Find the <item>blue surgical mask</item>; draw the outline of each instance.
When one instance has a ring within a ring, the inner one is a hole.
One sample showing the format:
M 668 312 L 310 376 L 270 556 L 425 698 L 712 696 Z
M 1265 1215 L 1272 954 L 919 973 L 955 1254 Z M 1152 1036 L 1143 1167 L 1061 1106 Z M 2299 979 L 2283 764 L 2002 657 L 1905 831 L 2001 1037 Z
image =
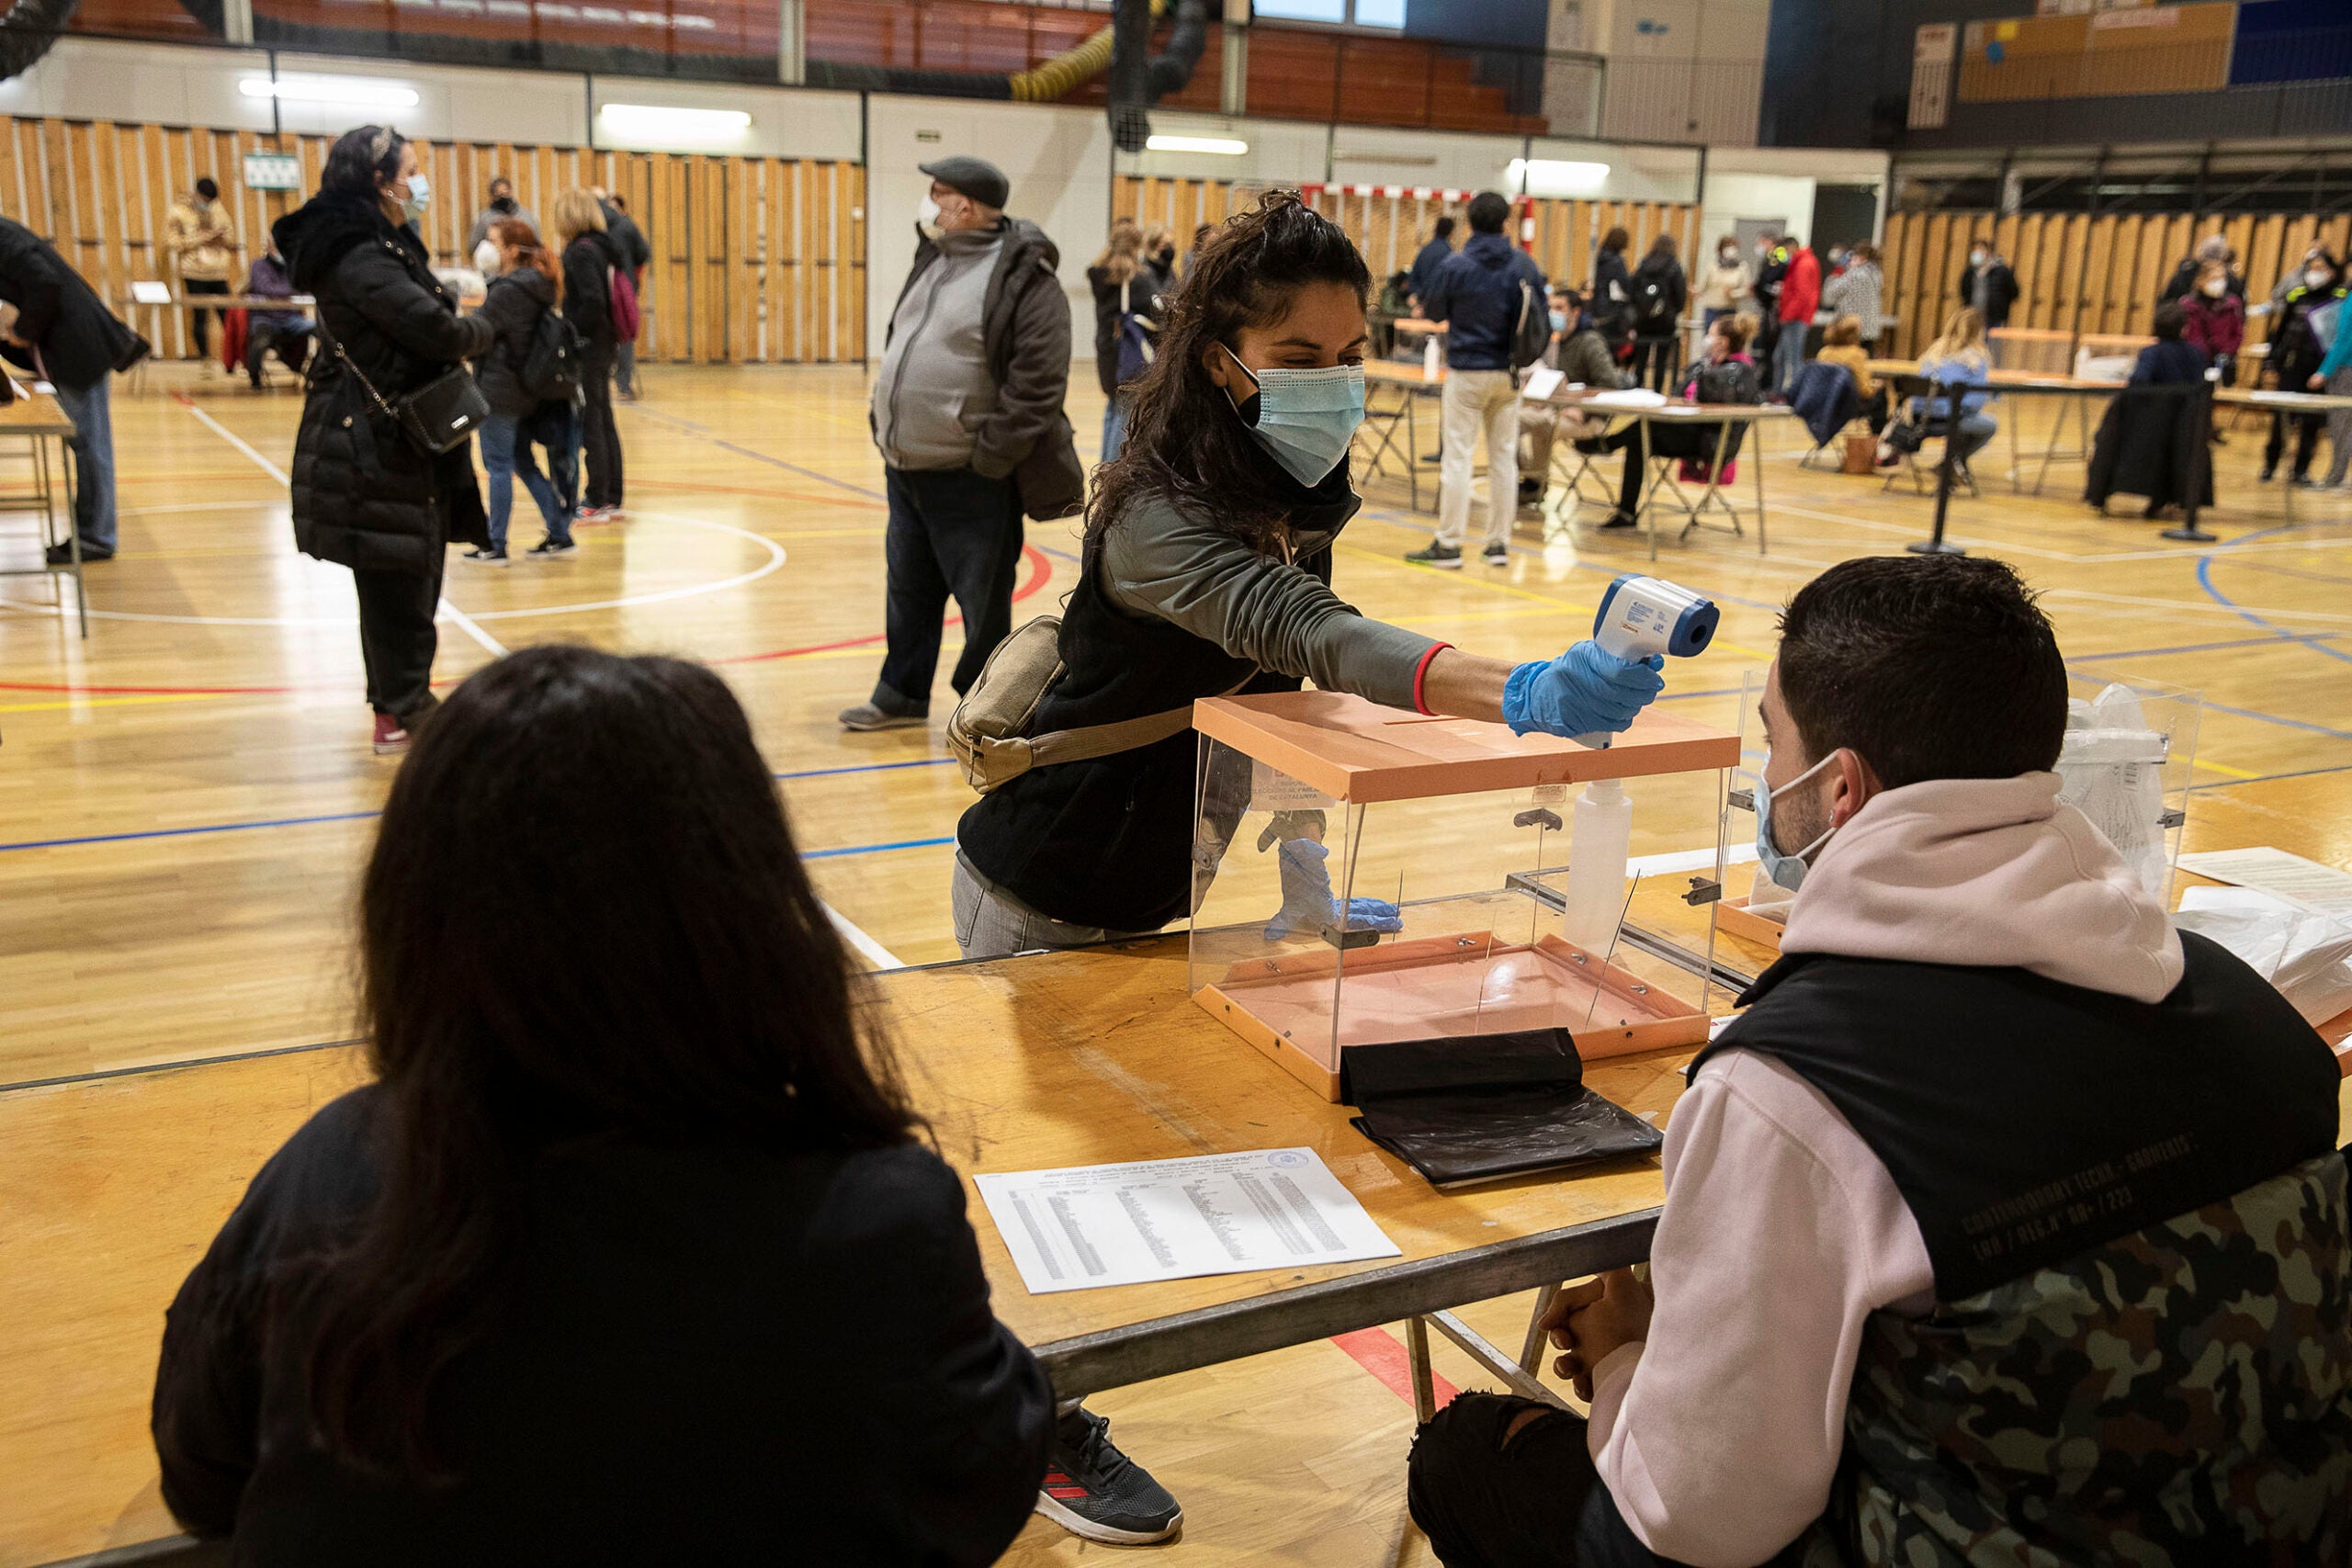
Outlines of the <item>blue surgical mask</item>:
M 1364 375 L 1360 364 L 1317 368 L 1269 367 L 1252 371 L 1227 348 L 1227 356 L 1257 384 L 1257 417 L 1251 434 L 1292 476 L 1309 488 L 1319 484 L 1345 459 L 1353 435 L 1363 419 L 1365 403 Z M 1241 400 L 1233 400 L 1239 413 Z
M 1814 841 L 1793 853 L 1782 853 L 1774 838 L 1771 818 L 1771 791 L 1763 770 L 1758 770 L 1753 792 L 1757 822 L 1756 845 L 1762 868 L 1769 880 L 1792 892 L 1801 887 L 1810 857 L 1817 852 L 1836 829 L 1826 828 Z M 1834 750 L 1783 786 L 1783 793 L 1804 782 L 1829 763 L 1837 754 Z M 1768 751 L 1764 769 L 1770 769 L 1770 755 Z
M 428 178 L 421 173 L 408 176 L 406 183 L 408 193 L 402 203 L 402 209 L 412 220 L 420 220 L 429 207 L 431 192 Z
M 1550 322 L 1552 330 L 1555 333 L 1564 333 L 1567 329 L 1568 320 L 1566 312 L 1556 310 L 1550 312 Z

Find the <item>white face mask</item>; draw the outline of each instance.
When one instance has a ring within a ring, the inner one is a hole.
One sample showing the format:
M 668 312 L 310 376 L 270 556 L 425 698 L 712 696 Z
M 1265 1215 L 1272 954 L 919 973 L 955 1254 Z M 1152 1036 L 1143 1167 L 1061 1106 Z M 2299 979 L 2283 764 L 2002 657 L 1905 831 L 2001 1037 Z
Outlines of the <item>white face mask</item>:
M 917 215 L 918 227 L 926 234 L 936 238 L 940 231 L 941 209 L 933 197 L 927 192 L 919 206 Z
M 2312 288 L 2318 288 L 2326 285 L 2330 280 L 2331 275 L 2323 269 L 2312 268 L 2305 271 L 2303 280 L 2306 286 Z
M 1727 248 L 1719 252 L 1719 261 L 1723 264 L 1728 265 L 1736 264 L 1738 259 L 1738 254 L 1736 249 Z
M 1971 265 L 1983 266 L 1988 259 L 1987 254 L 1981 251 L 1974 251 L 1970 254 Z
M 2202 292 L 2210 298 L 2219 299 L 2228 291 L 2225 280 L 2215 280 L 2202 286 Z

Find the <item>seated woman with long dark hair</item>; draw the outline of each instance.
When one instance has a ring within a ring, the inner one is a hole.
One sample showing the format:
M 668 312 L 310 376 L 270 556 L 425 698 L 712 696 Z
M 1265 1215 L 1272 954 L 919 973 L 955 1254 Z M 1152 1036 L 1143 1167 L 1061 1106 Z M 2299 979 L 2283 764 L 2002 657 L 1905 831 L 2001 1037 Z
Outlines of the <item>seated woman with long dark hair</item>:
M 986 1564 L 1022 1528 L 1044 1475 L 1053 1418 L 1046 1378 L 993 1315 L 959 1180 L 929 1147 L 863 1009 L 842 944 L 811 888 L 747 717 L 718 677 L 693 663 L 543 646 L 508 657 L 462 683 L 419 738 L 390 791 L 360 899 L 362 1006 L 377 1079 L 322 1109 L 265 1167 L 170 1309 L 153 1412 L 166 1503 L 198 1535 L 234 1534 L 239 1564 L 750 1562 Z

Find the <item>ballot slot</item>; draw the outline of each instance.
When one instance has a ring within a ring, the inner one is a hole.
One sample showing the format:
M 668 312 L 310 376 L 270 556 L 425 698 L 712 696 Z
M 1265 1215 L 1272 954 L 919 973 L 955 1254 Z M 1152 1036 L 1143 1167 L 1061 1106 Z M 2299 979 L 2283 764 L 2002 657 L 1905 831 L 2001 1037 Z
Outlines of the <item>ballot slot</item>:
M 1196 1002 L 1326 1098 L 1338 1099 L 1343 1055 L 1351 1045 L 1490 1037 L 1532 1030 L 1566 1029 L 1588 1057 L 1702 1042 L 1713 980 L 1713 896 L 1721 881 L 1723 805 L 1734 738 L 1671 716 L 1600 750 L 1490 726 L 1392 724 L 1389 710 L 1352 711 L 1305 694 L 1275 716 L 1313 722 L 1253 729 L 1265 713 L 1224 726 L 1238 740 L 1205 732 L 1200 741 L 1189 980 Z M 1577 801 L 1597 776 L 1631 807 L 1633 843 L 1678 850 L 1676 870 L 1628 876 L 1623 839 L 1604 849 L 1606 894 L 1607 921 L 1570 930 L 1563 916 Z M 1619 940 L 1629 914 L 1651 935 L 1647 945 Z M 1513 778 L 1506 787 L 1446 790 L 1447 782 Z M 1658 956 L 1658 941 L 1671 941 L 1680 962 Z

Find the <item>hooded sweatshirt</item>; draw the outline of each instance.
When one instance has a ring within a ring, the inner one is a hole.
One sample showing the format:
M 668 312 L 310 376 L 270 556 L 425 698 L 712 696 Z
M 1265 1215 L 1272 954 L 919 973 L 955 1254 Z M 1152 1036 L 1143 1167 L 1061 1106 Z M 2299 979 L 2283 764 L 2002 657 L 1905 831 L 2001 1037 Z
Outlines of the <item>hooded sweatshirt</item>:
M 1920 1316 L 1935 1304 L 1935 1280 L 1925 1237 L 1884 1164 L 1821 1093 L 1771 1056 L 1735 1048 L 1707 1060 L 1674 1109 L 1662 1154 L 1668 1195 L 1651 1252 L 1657 1303 L 1647 1340 L 1621 1347 L 1594 1369 L 1589 1445 L 1598 1468 L 1634 1531 L 1657 1554 L 1703 1568 L 1759 1563 L 1796 1538 L 1826 1506 L 1843 1448 L 1849 1392 L 1869 1315 L 1882 1308 Z M 2182 945 L 2165 913 L 2081 812 L 2058 801 L 2058 775 L 2039 772 L 2004 780 L 1936 780 L 1877 795 L 1823 847 L 1792 904 L 1781 950 L 1953 964 L 2018 967 L 2064 983 L 2153 1002 L 2167 995 L 2183 973 Z
M 1420 299 L 1424 317 L 1448 322 L 1447 362 L 1452 369 L 1476 371 L 1510 370 L 1510 341 L 1522 302 L 1521 283 L 1533 288 L 1535 310 L 1545 311 L 1544 277 L 1531 258 L 1512 246 L 1502 233 L 1474 233 L 1461 252 L 1444 261 Z

